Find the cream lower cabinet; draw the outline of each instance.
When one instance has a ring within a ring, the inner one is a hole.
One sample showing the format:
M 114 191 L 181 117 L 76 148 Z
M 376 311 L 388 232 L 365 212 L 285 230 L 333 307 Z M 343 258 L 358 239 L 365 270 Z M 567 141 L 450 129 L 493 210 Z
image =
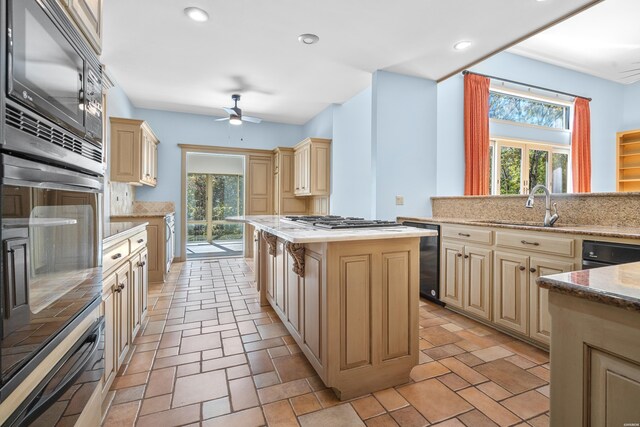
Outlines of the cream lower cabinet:
M 492 271 L 492 253 L 490 249 L 472 246 L 466 246 L 458 243 L 445 240 L 442 245 L 441 269 L 442 287 L 441 299 L 447 303 L 463 309 L 487 319 L 491 318 L 490 303 Z
M 523 334 L 527 334 L 528 322 L 528 264 L 529 260 L 528 257 L 516 254 L 500 252 L 496 252 L 495 257 L 495 265 L 494 269 L 495 273 L 494 292 L 494 312 L 493 321 L 502 326 Z
M 108 241 L 104 246 L 103 264 L 104 274 L 101 312 L 105 319 L 104 335 L 105 339 L 104 358 L 104 366 L 102 398 L 105 398 L 118 371 L 124 362 L 132 344 L 133 340 L 140 330 L 147 310 L 147 298 L 148 288 L 146 232 L 142 226 L 130 233 L 122 233 L 122 237 Z

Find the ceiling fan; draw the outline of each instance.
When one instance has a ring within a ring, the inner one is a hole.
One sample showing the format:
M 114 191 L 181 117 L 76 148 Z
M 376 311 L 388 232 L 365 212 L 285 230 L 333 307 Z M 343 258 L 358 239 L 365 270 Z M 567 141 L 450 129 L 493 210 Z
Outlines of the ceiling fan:
M 222 108 L 229 114 L 229 118 L 224 118 L 216 119 L 216 121 L 224 121 L 228 120 L 230 124 L 235 125 L 241 125 L 245 121 L 253 123 L 259 123 L 263 120 L 255 117 L 247 116 L 243 116 L 242 111 L 237 105 L 240 98 L 240 94 L 233 94 L 232 99 L 234 102 L 234 107 L 231 108 L 225 107 Z

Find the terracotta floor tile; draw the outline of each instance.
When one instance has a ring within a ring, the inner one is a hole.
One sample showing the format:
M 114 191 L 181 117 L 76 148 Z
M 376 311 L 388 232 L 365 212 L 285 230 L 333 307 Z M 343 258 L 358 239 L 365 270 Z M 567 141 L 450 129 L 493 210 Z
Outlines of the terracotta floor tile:
M 273 324 L 263 325 L 257 326 L 258 331 L 263 339 L 267 339 L 280 337 L 284 336 L 289 335 L 285 327 L 282 323 L 275 323 Z
M 397 391 L 411 404 L 430 422 L 438 422 L 465 412 L 473 408 L 472 406 L 459 396 L 435 379 L 431 379 L 406 386 L 400 387 Z
M 220 333 L 215 333 L 203 334 L 199 334 L 194 336 L 188 337 L 183 337 L 180 346 L 180 353 L 182 354 L 195 352 L 217 348 L 221 347 L 221 342 Z
M 537 391 L 548 398 L 550 397 L 550 385 L 546 385 L 536 389 L 536 391 Z
M 179 378 L 176 381 L 172 407 L 178 407 L 206 401 L 216 399 L 227 395 L 228 393 L 225 372 L 220 370 Z
M 217 349 L 206 350 L 202 352 L 202 359 L 203 361 L 211 359 L 215 359 L 223 357 L 224 355 L 222 348 L 215 348 Z
M 116 405 L 113 405 L 110 409 L 104 421 L 104 426 L 133 426 L 135 422 L 140 405 L 140 401 L 135 401 Z
M 151 414 L 139 417 L 136 427 L 172 427 L 184 425 L 190 423 L 196 422 L 200 420 L 200 404 L 192 405 Z
M 450 370 L 439 362 L 433 361 L 435 362 L 431 362 L 415 366 L 412 370 L 410 374 L 411 378 L 415 381 L 419 381 L 431 378 L 448 373 Z
M 461 421 L 456 418 L 453 418 L 440 423 L 434 424 L 433 423 L 432 427 L 471 427 L 469 426 L 465 426 Z
M 257 330 L 253 320 L 249 320 L 245 321 L 240 321 L 237 323 L 238 329 L 240 334 L 243 335 L 253 334 L 257 332 Z
M 548 415 L 544 414 L 530 420 L 528 420 L 528 424 L 532 426 L 533 427 L 549 427 L 550 420 Z
M 176 368 L 172 367 L 161 369 L 152 371 L 146 388 L 145 397 L 148 398 L 173 392 L 173 387 Z
M 439 362 L 468 382 L 475 385 L 489 380 L 475 369 L 477 368 L 472 368 L 455 358 L 446 358 L 448 359 L 443 359 Z
M 210 419 L 202 422 L 202 427 L 228 427 L 232 426 L 243 427 L 256 427 L 263 426 L 265 422 L 262 409 L 258 407 Z
M 272 371 L 275 369 L 271 359 L 268 354 L 265 350 L 262 350 L 254 352 L 248 353 L 247 356 L 251 370 L 253 375 Z
M 154 352 L 144 352 L 142 353 L 134 353 L 130 361 L 127 366 L 125 374 L 131 374 L 143 372 L 151 370 L 151 367 L 154 361 Z
M 289 355 L 272 359 L 272 362 L 282 381 L 283 382 L 287 382 L 298 379 L 310 377 L 314 376 L 316 373 L 304 354 Z
M 527 368 L 527 372 L 531 373 L 537 376 L 548 383 L 550 380 L 550 371 L 542 366 L 538 366 L 528 369 Z
M 172 395 L 167 393 L 166 395 L 158 396 L 150 398 L 144 399 L 140 410 L 140 416 L 163 411 L 170 409 L 171 405 Z
M 536 366 L 535 363 L 528 359 L 516 354 L 516 355 L 511 356 L 504 359 L 523 369 L 528 369 L 532 367 Z
M 304 395 L 298 396 L 290 399 L 291 404 L 296 415 L 301 415 L 318 410 L 322 408 L 319 402 L 314 393 L 309 393 Z
M 159 342 L 155 341 L 156 342 L 152 342 L 137 344 L 135 346 L 135 352 L 139 352 L 137 353 L 143 352 L 156 350 L 158 348 Z
M 401 427 L 423 427 L 429 425 L 428 421 L 412 406 L 410 406 L 395 411 L 390 414 Z
M 176 375 L 177 377 L 181 377 L 196 374 L 201 372 L 201 363 L 199 362 L 195 362 L 193 363 L 177 366 L 177 370 Z
M 498 425 L 485 415 L 481 412 L 477 410 L 470 411 L 457 417 L 461 421 L 468 427 L 497 427 Z
M 477 385 L 477 388 L 485 394 L 492 398 L 493 400 L 500 401 L 504 399 L 512 396 L 512 393 L 511 393 L 492 381 Z
M 270 403 L 279 400 L 286 399 L 311 392 L 311 390 L 308 384 L 304 379 L 276 385 L 259 389 L 258 391 L 258 395 L 262 404 Z
M 360 427 L 365 425 L 352 407 L 348 404 L 343 404 L 325 409 L 301 416 L 298 419 L 302 427 L 326 427 L 330 426 L 353 427 Z
M 274 385 L 281 383 L 276 372 L 272 371 L 266 373 L 255 375 L 253 377 L 254 382 L 257 388 L 262 388 Z
M 245 377 L 243 378 L 235 379 L 228 382 L 229 389 L 231 394 L 231 401 L 234 412 L 260 405 L 256 392 L 255 385 L 250 377 Z
M 440 326 L 432 326 L 434 327 L 423 328 L 419 333 L 420 337 L 428 341 L 435 346 L 439 346 L 453 343 L 460 340 L 461 338 L 455 334 L 445 329 Z
M 501 402 L 503 406 L 504 406 L 519 416 L 524 419 L 528 419 L 546 412 L 549 411 L 549 399 L 536 391 L 531 391 L 512 397 Z
M 220 416 L 225 415 L 231 412 L 231 407 L 229 397 L 223 397 L 221 398 L 205 402 L 202 405 L 203 420 Z
M 385 410 L 379 402 L 372 396 L 362 398 L 351 401 L 351 404 L 358 414 L 361 419 L 365 420 L 385 413 Z
M 448 344 L 446 345 L 432 348 L 424 350 L 425 354 L 436 360 L 457 355 L 465 352 L 466 351 L 454 344 Z
M 441 327 L 451 332 L 456 332 L 462 330 L 463 328 L 458 325 L 454 323 L 449 323 L 447 324 L 442 324 Z
M 243 343 L 239 337 L 230 337 L 222 339 L 223 345 L 224 355 L 227 356 L 243 353 L 244 351 Z
M 312 377 L 308 377 L 307 380 L 309 384 L 313 391 L 318 391 L 323 390 L 327 388 L 326 386 L 320 378 L 318 375 Z
M 507 348 L 512 351 L 521 355 L 537 363 L 537 364 L 541 364 L 549 362 L 549 354 L 546 352 L 521 341 L 516 340 L 503 344 Z
M 365 423 L 368 427 L 398 427 L 397 422 L 388 414 L 383 414 L 366 420 Z
M 486 362 L 483 361 L 483 360 L 477 357 L 470 353 L 463 353 L 465 354 L 456 355 L 455 358 L 461 361 L 467 365 L 468 366 L 473 367 Z
M 175 356 L 179 354 L 179 347 L 168 347 L 170 348 L 159 349 L 156 353 L 155 358 L 162 358 L 166 357 Z
M 233 367 L 227 368 L 227 379 L 231 380 L 232 379 L 240 378 L 248 376 L 251 374 L 250 370 L 248 365 L 244 364 L 246 365 L 241 365 Z
M 272 359 L 276 358 L 290 355 L 288 348 L 286 345 L 282 345 L 284 346 L 274 347 L 267 350 L 267 351 Z
M 509 426 L 521 421 L 518 417 L 511 412 L 507 410 L 498 403 L 474 387 L 470 387 L 459 391 L 458 394 L 471 404 L 478 410 L 502 427 Z M 464 419 L 460 419 L 464 422 Z
M 316 391 L 315 394 L 319 401 L 322 407 L 325 408 L 331 407 L 341 403 L 339 399 L 336 396 L 334 392 L 330 389 L 326 389 L 324 390 Z
M 163 348 L 179 346 L 180 344 L 182 334 L 179 330 L 178 332 L 165 332 L 162 336 L 160 341 L 159 348 Z
M 483 349 L 471 352 L 472 354 L 478 357 L 484 361 L 487 362 L 502 358 L 508 357 L 514 354 L 510 351 L 501 346 L 494 346 L 488 347 Z
M 299 426 L 296 417 L 291 406 L 287 400 L 280 401 L 264 405 L 263 409 L 265 417 L 269 426 L 286 427 L 295 427 Z
M 115 390 L 146 384 L 147 380 L 149 376 L 149 372 L 144 372 L 130 375 L 119 376 L 115 378 L 113 383 L 110 390 Z
M 174 366 L 191 363 L 199 361 L 201 356 L 199 352 L 194 352 L 196 353 L 191 353 L 174 356 L 167 357 L 160 359 L 156 359 L 154 363 L 153 369 L 159 369 L 167 367 Z
M 407 401 L 393 388 L 390 388 L 373 393 L 377 399 L 387 411 L 394 411 L 409 405 Z
M 221 369 L 239 365 L 246 364 L 247 360 L 245 354 L 239 354 L 226 357 L 221 357 L 216 359 L 206 360 L 202 362 L 202 371 L 208 371 Z
M 454 373 L 451 373 L 438 377 L 438 380 L 454 391 L 456 391 L 470 386 L 470 383 L 465 380 L 456 374 Z
M 474 369 L 504 388 L 515 394 L 530 390 L 545 385 L 546 382 L 535 376 L 505 360 L 501 359 L 477 366 Z
M 144 385 L 138 385 L 140 386 L 131 387 L 117 390 L 112 404 L 116 405 L 133 401 L 142 399 L 144 393 L 145 387 Z

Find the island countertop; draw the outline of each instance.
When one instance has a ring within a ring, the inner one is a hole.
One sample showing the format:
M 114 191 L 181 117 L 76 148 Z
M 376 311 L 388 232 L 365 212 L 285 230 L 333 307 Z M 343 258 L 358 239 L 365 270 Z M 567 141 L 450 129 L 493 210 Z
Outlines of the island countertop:
M 279 216 L 271 215 L 263 216 L 247 216 L 227 217 L 227 221 L 248 223 L 260 229 L 277 236 L 292 243 L 308 243 L 386 239 L 431 236 L 438 236 L 437 231 L 403 226 L 343 229 L 322 229 L 294 222 Z
M 539 286 L 554 291 L 597 302 L 630 310 L 640 311 L 640 263 L 630 263 L 611 266 L 540 277 L 537 281 Z

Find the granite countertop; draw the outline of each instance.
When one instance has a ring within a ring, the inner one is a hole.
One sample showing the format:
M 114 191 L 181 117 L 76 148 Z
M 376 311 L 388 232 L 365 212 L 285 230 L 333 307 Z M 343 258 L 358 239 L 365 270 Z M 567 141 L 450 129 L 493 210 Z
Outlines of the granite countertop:
M 129 222 L 111 222 L 107 221 L 104 226 L 103 235 L 103 243 L 107 243 L 113 240 L 117 240 L 118 235 L 129 232 L 133 229 L 146 226 L 148 223 L 143 221 Z
M 636 227 L 603 226 L 599 225 L 562 225 L 550 227 L 546 227 L 542 226 L 542 222 L 536 223 L 530 223 L 524 222 L 515 224 L 509 221 L 491 221 L 451 218 L 410 217 L 398 217 L 398 222 L 411 221 L 433 223 L 444 223 L 474 226 L 483 226 L 510 229 L 545 232 L 572 234 L 607 237 L 617 238 L 640 239 L 640 228 Z
M 430 236 L 437 236 L 437 231 L 401 226 L 366 228 L 350 229 L 322 229 L 294 222 L 279 216 L 240 216 L 226 218 L 227 221 L 248 223 L 260 229 L 293 243 L 303 243 L 349 241 L 368 240 Z
M 618 265 L 540 277 L 537 281 L 538 285 L 549 290 L 589 300 L 630 310 L 640 311 L 640 263 L 630 263 Z
M 133 213 L 117 215 L 111 215 L 111 217 L 118 218 L 140 218 L 159 217 L 163 217 L 169 214 L 175 214 L 175 212 L 173 211 L 166 211 L 164 212 L 151 212 L 137 213 Z

